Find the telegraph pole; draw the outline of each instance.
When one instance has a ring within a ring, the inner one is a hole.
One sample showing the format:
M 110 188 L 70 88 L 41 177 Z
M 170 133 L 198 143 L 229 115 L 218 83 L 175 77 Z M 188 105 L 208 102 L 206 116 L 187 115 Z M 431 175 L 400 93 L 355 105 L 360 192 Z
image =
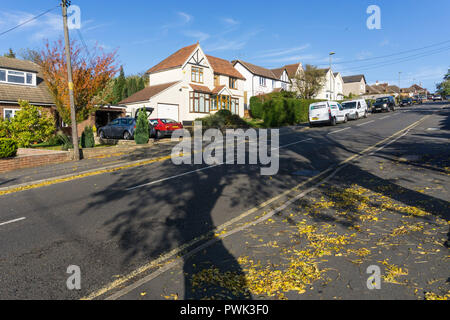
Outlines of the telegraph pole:
M 64 30 L 65 40 L 65 46 L 67 65 L 68 79 L 69 95 L 71 115 L 72 139 L 73 144 L 74 148 L 74 159 L 72 160 L 79 161 L 80 159 L 80 152 L 79 147 L 77 125 L 76 116 L 76 112 L 74 98 L 74 87 L 72 73 L 72 71 L 70 45 L 68 26 L 67 19 L 67 7 L 70 6 L 70 0 L 62 0 L 62 9 Z

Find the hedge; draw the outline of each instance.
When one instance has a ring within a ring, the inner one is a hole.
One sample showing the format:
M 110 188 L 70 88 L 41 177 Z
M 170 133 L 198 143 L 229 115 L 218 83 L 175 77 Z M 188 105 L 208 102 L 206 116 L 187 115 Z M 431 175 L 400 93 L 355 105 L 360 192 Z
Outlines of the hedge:
M 251 114 L 253 118 L 262 119 L 266 127 L 278 127 L 288 125 L 295 125 L 301 123 L 305 123 L 309 121 L 309 106 L 313 103 L 320 102 L 324 100 L 312 100 L 290 98 L 286 95 L 279 94 L 272 94 L 250 98 L 250 102 Z
M 16 156 L 18 148 L 18 146 L 17 142 L 12 139 L 6 138 L 0 138 L 0 158 L 8 158 Z

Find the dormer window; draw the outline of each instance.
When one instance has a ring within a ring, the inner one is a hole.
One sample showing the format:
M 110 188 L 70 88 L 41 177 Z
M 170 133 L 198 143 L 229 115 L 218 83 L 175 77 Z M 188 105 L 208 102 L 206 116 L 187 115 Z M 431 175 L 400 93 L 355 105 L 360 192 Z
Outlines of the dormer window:
M 0 82 L 5 83 L 15 84 L 26 85 L 35 86 L 36 84 L 36 74 L 21 71 L 17 71 L 1 69 L 0 72 Z

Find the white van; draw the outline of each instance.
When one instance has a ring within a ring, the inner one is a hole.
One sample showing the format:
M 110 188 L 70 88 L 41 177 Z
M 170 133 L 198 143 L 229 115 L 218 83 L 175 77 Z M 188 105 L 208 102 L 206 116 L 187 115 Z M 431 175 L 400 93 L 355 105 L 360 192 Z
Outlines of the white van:
M 329 124 L 333 126 L 339 123 L 346 123 L 349 118 L 348 113 L 338 102 L 330 101 L 323 101 L 325 102 L 314 103 L 310 105 L 309 110 L 309 122 L 311 126 L 322 124 Z
M 357 120 L 361 118 L 367 118 L 369 110 L 368 111 L 368 106 L 365 100 L 363 99 L 358 99 L 360 100 L 355 100 L 343 102 L 342 106 L 345 110 L 349 112 L 349 119 L 353 120 Z

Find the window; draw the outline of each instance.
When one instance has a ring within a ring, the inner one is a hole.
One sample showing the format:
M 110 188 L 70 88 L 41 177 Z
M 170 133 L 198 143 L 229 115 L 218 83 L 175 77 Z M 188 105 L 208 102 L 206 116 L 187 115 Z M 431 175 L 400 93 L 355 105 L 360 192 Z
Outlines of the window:
M 265 87 L 266 85 L 266 78 L 261 77 L 260 76 L 259 81 L 260 86 L 261 86 Z
M 190 92 L 190 112 L 193 113 L 210 113 L 211 105 L 211 98 L 209 94 L 200 93 L 196 92 Z
M 237 79 L 232 77 L 230 77 L 229 80 L 229 88 L 233 89 L 237 89 Z
M 276 81 L 274 80 L 272 80 L 272 88 L 275 88 L 276 84 Z
M 33 85 L 35 81 L 35 76 L 33 75 L 35 74 L 18 71 L 6 70 L 0 70 L 0 82 L 2 82 L 16 84 Z
M 191 74 L 191 81 L 195 83 L 202 83 L 204 82 L 203 77 L 204 79 L 203 70 L 204 69 L 196 67 L 192 67 Z
M 16 114 L 20 109 L 4 109 L 4 115 L 3 115 L 5 120 L 14 118 Z
M 234 114 L 239 114 L 239 99 L 236 99 L 232 98 L 231 101 L 231 109 L 230 111 Z
M 219 75 L 215 75 L 214 78 L 214 84 L 215 86 L 219 86 L 220 84 L 220 77 Z

